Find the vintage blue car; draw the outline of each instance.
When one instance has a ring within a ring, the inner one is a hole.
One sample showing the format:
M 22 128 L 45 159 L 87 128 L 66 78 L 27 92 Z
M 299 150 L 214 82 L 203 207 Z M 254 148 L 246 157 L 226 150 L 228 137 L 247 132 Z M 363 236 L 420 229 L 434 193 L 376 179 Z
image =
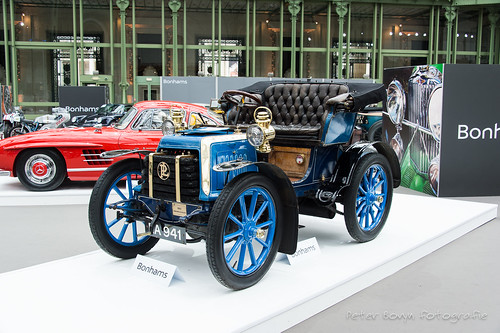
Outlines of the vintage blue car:
M 215 278 L 226 287 L 237 290 L 253 286 L 266 274 L 278 252 L 293 254 L 297 247 L 299 213 L 331 219 L 338 213 L 344 215 L 347 230 L 353 238 L 360 242 L 370 241 L 377 236 L 385 224 L 391 205 L 393 190 L 400 182 L 400 167 L 397 157 L 389 145 L 383 142 L 353 141 L 352 135 L 358 113 L 368 105 L 386 100 L 386 92 L 382 84 L 299 81 L 271 81 L 258 83 L 240 90 L 225 91 L 219 101 L 219 113 L 223 114 L 225 125 L 208 124 L 201 119 L 191 119 L 186 125 L 181 114 L 173 116 L 163 124 L 164 135 L 155 152 L 134 150 L 103 153 L 108 157 L 126 154 L 143 154 L 144 158 L 115 163 L 104 172 L 94 187 L 89 204 L 89 223 L 94 238 L 103 250 L 118 258 L 131 258 L 149 251 L 160 238 L 181 243 L 205 241 L 208 263 Z M 344 206 L 342 211 L 337 210 L 337 204 Z

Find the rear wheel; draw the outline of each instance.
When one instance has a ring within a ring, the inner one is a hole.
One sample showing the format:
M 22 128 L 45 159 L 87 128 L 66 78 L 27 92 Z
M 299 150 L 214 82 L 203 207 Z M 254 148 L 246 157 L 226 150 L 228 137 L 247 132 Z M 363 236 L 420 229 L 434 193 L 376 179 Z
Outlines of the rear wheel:
M 16 173 L 18 178 L 23 185 L 30 190 L 35 191 L 46 191 L 53 190 L 60 186 L 66 177 L 66 166 L 63 158 L 57 151 L 37 149 L 35 150 L 26 150 L 21 153 L 16 163 Z
M 344 201 L 344 213 L 346 226 L 350 235 L 356 240 L 360 242 L 365 242 L 374 240 L 382 229 L 388 216 L 392 200 L 393 188 L 393 184 L 392 173 L 387 159 L 382 154 L 372 153 L 361 158 L 354 172 L 350 186 L 346 189 Z
M 125 259 L 134 258 L 138 254 L 145 254 L 158 242 L 157 238 L 138 235 L 146 231 L 144 222 L 135 220 L 133 215 L 141 210 L 141 205 L 134 197 L 134 189 L 141 175 L 140 159 L 129 159 L 113 164 L 100 176 L 92 192 L 89 203 L 89 223 L 92 234 L 96 242 L 103 250 L 116 257 Z
M 28 133 L 29 131 L 27 128 L 21 125 L 20 125 L 13 127 L 10 131 L 10 137 L 16 136 Z
M 229 288 L 236 290 L 247 288 L 257 283 L 266 273 L 273 262 L 277 252 L 281 238 L 280 225 L 280 208 L 278 191 L 270 179 L 257 173 L 251 173 L 236 178 L 223 189 L 215 204 L 209 219 L 207 240 L 206 245 L 207 257 L 212 273 L 219 282 Z
M 7 122 L 3 122 L 3 129 L 2 129 L 4 134 L 4 138 L 6 138 L 10 137 L 10 132 L 12 128 L 12 127 L 11 123 Z
M 382 141 L 382 120 L 378 120 L 380 121 L 375 122 L 370 128 L 367 134 L 367 139 L 372 142 L 375 141 Z

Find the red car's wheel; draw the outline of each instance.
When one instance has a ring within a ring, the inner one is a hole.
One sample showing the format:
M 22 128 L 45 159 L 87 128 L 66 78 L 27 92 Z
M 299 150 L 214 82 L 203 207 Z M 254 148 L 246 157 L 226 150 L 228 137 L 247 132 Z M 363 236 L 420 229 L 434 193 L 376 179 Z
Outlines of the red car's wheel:
M 26 150 L 21 153 L 16 163 L 16 170 L 17 176 L 21 183 L 28 189 L 34 191 L 46 191 L 53 190 L 61 185 L 66 176 L 66 167 L 63 158 L 56 152 L 52 150 Z

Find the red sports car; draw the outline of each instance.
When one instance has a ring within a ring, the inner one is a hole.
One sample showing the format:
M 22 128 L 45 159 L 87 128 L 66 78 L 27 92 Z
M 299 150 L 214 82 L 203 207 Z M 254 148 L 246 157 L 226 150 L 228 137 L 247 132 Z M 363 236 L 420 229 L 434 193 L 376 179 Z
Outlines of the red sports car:
M 106 151 L 122 149 L 155 150 L 163 134 L 161 128 L 164 120 L 168 119 L 174 109 L 181 110 L 185 115 L 187 123 L 199 122 L 215 124 L 222 124 L 215 114 L 210 113 L 205 107 L 188 103 L 165 101 L 144 101 L 136 104 L 121 119 L 114 127 L 74 128 L 65 128 L 35 132 L 0 140 L 0 173 L 9 174 L 14 177 L 18 177 L 21 183 L 30 190 L 37 191 L 46 191 L 56 189 L 67 178 L 76 181 L 96 180 L 108 166 L 117 161 L 128 158 L 140 158 L 139 153 L 115 158 L 103 158 L 99 155 Z

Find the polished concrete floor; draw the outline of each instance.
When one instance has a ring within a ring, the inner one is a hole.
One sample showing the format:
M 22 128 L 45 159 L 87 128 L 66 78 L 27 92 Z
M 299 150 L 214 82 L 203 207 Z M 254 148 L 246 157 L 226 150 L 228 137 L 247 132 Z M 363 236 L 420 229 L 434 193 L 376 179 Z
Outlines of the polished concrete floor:
M 303 332 L 354 332 L 358 333 L 369 332 L 451 332 L 500 332 L 500 261 L 497 257 L 500 253 L 500 221 L 498 217 L 387 278 L 382 280 L 286 331 L 290 333 Z M 487 203 L 500 204 L 500 196 L 493 197 L 472 197 L 459 199 Z M 401 187 L 397 192 L 418 194 Z
M 500 286 L 499 282 L 500 262 L 497 257 L 500 252 L 500 224 L 497 218 L 398 272 L 291 328 L 286 332 L 500 332 Z M 68 257 L 98 249 L 88 229 L 87 218 L 87 204 L 72 204 L 73 216 L 62 216 L 50 206 L 39 206 L 36 217 L 19 207 L 0 206 L 0 212 L 3 235 L 0 244 L 0 273 Z M 456 199 L 500 204 L 500 197 L 473 197 Z M 396 192 L 419 194 L 400 187 Z M 43 223 L 43 228 L 38 228 L 37 223 Z

